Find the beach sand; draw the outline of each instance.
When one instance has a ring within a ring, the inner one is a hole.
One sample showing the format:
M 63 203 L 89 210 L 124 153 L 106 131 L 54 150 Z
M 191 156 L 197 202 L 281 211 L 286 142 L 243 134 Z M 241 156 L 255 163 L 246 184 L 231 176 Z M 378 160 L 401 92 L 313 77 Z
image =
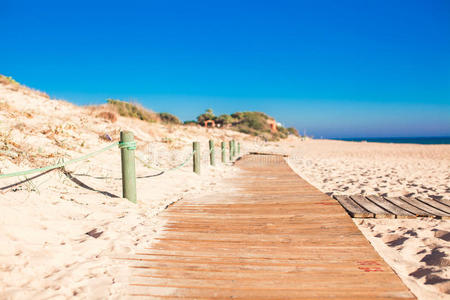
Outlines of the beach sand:
M 296 172 L 324 193 L 350 195 L 356 194 L 403 195 L 416 195 L 450 199 L 450 145 L 404 145 L 301 139 L 292 137 L 276 143 L 265 143 L 249 136 L 232 131 L 185 126 L 154 124 L 120 117 L 113 123 L 98 116 L 99 110 L 75 106 L 67 102 L 48 99 L 39 95 L 19 90 L 13 91 L 0 84 L 0 172 L 7 173 L 55 163 L 61 159 L 75 158 L 109 145 L 106 135 L 117 141 L 120 130 L 132 130 L 135 134 L 138 146 L 137 155 L 158 168 L 170 168 L 185 160 L 191 153 L 192 141 L 197 140 L 202 143 L 202 172 L 200 176 L 193 173 L 191 161 L 177 170 L 158 175 L 160 171 L 147 168 L 137 161 L 137 181 L 138 203 L 134 204 L 121 197 L 120 164 L 119 150 L 114 148 L 88 160 L 67 167 L 78 183 L 56 170 L 25 183 L 7 188 L 25 177 L 0 179 L 0 267 L 0 299 L 88 298 L 93 299 L 120 299 L 126 296 L 129 272 L 126 261 L 117 259 L 149 246 L 161 227 L 161 222 L 156 216 L 169 205 L 184 198 L 227 189 L 223 179 L 234 175 L 240 171 L 229 165 L 219 164 L 214 168 L 207 166 L 207 141 L 211 138 L 218 142 L 233 139 L 241 141 L 243 152 L 258 151 L 289 154 L 287 161 Z M 421 219 L 408 220 L 354 219 L 355 223 L 380 254 L 419 299 L 444 299 L 449 297 L 449 220 Z M 217 147 L 217 162 L 221 160 Z

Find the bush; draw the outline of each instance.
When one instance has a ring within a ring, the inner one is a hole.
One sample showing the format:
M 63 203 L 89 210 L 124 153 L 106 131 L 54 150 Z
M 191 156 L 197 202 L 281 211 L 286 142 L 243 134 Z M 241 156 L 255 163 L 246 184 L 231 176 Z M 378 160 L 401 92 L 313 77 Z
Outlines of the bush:
M 175 116 L 169 113 L 168 113 L 162 112 L 164 113 L 159 113 L 159 117 L 162 122 L 166 124 L 181 124 L 182 122 Z
M 197 121 L 199 124 L 203 124 L 206 121 L 211 120 L 215 121 L 216 119 L 216 117 L 213 112 L 212 109 L 207 109 L 205 113 L 200 115 L 197 117 Z
M 148 122 L 155 122 L 159 121 L 159 116 L 152 111 L 146 109 L 138 104 L 134 104 L 118 100 L 112 99 L 107 99 L 107 103 L 111 106 L 116 109 L 120 116 L 135 118 Z
M 290 134 L 289 130 L 281 126 L 277 126 L 278 132 L 272 132 L 271 127 L 268 121 L 270 119 L 274 119 L 261 112 L 236 112 L 230 115 L 224 114 L 216 117 L 211 109 L 207 109 L 206 112 L 198 116 L 197 120 L 200 125 L 203 125 L 203 122 L 207 120 L 214 120 L 217 125 L 232 125 L 231 129 L 247 134 L 260 137 L 266 140 L 277 140 L 281 138 L 286 138 Z M 188 122 L 184 123 L 188 125 Z
M 242 119 L 240 122 L 241 124 L 245 124 L 249 127 L 255 130 L 259 131 L 263 131 L 269 129 L 270 131 L 270 127 L 267 122 L 268 117 L 265 114 L 257 112 L 245 112 L 242 117 Z
M 185 121 L 184 124 L 185 125 L 197 125 L 197 122 L 194 120 L 187 120 L 189 121 Z
M 287 128 L 287 129 L 289 133 L 298 137 L 300 136 L 300 135 L 296 128 L 292 127 L 291 127 Z
M 105 120 L 107 120 L 113 123 L 117 121 L 117 117 L 116 113 L 108 111 L 102 111 L 96 115 L 96 117 L 101 118 Z
M 232 124 L 235 120 L 232 116 L 225 114 L 223 114 L 216 118 L 216 124 L 221 124 L 222 126 L 230 124 Z

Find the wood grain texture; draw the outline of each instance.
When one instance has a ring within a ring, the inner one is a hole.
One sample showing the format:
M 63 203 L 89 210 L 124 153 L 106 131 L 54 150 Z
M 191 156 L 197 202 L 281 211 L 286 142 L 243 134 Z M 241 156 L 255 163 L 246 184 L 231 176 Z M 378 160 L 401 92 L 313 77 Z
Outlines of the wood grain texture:
M 350 197 L 353 200 L 360 206 L 374 214 L 375 219 L 376 218 L 395 218 L 394 214 L 382 208 L 362 195 L 355 195 Z
M 367 196 L 367 198 L 373 202 L 394 214 L 396 218 L 402 219 L 407 218 L 415 218 L 417 217 L 413 214 L 394 204 L 379 196 L 371 195 Z
M 349 196 L 336 195 L 335 198 L 344 208 L 347 211 L 351 217 L 356 218 L 372 218 L 376 215 L 375 214 L 367 210 L 359 205 Z
M 424 211 L 428 212 L 431 216 L 446 217 L 450 217 L 450 214 L 448 214 L 436 208 L 428 203 L 424 201 L 421 201 L 415 198 L 409 197 L 400 197 L 400 199 Z
M 126 258 L 131 265 L 130 296 L 146 299 L 391 299 L 415 299 L 397 276 L 370 245 L 338 202 L 317 190 L 292 171 L 282 157 L 248 155 L 235 163 L 242 171 L 227 183 L 229 190 L 221 193 L 197 198 L 184 199 L 170 206 L 161 216 L 166 222 L 159 237 L 153 241 L 151 247 L 142 250 L 134 256 Z

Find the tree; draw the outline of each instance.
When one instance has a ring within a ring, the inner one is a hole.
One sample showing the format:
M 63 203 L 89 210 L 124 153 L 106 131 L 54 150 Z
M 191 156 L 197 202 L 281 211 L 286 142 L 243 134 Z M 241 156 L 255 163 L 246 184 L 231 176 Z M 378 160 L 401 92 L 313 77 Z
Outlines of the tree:
M 214 114 L 212 109 L 207 109 L 204 114 L 199 115 L 197 118 L 197 120 L 199 124 L 203 124 L 204 122 L 208 120 L 212 120 L 214 121 L 216 120 L 216 116 Z

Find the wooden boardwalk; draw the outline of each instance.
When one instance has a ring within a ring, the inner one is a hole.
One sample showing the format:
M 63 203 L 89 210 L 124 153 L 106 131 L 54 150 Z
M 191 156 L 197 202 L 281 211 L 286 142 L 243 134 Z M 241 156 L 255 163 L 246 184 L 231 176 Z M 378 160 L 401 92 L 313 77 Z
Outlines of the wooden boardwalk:
M 294 173 L 280 156 L 266 156 L 250 155 L 237 162 L 236 166 L 242 169 L 238 177 L 230 181 L 231 188 L 226 192 L 208 197 L 182 200 L 169 207 L 162 215 L 167 221 L 161 235 L 152 246 L 131 258 L 132 277 L 130 281 L 130 295 L 147 299 L 331 299 L 415 299 L 398 277 L 376 252 L 360 232 L 338 202 L 320 192 Z
M 339 195 L 333 196 L 345 209 L 351 217 L 358 218 L 406 218 L 427 217 L 443 219 L 450 219 L 450 202 L 445 199 L 438 200 L 430 198 L 416 197 L 385 197 L 373 195 L 366 196 L 360 195 L 349 196 Z

